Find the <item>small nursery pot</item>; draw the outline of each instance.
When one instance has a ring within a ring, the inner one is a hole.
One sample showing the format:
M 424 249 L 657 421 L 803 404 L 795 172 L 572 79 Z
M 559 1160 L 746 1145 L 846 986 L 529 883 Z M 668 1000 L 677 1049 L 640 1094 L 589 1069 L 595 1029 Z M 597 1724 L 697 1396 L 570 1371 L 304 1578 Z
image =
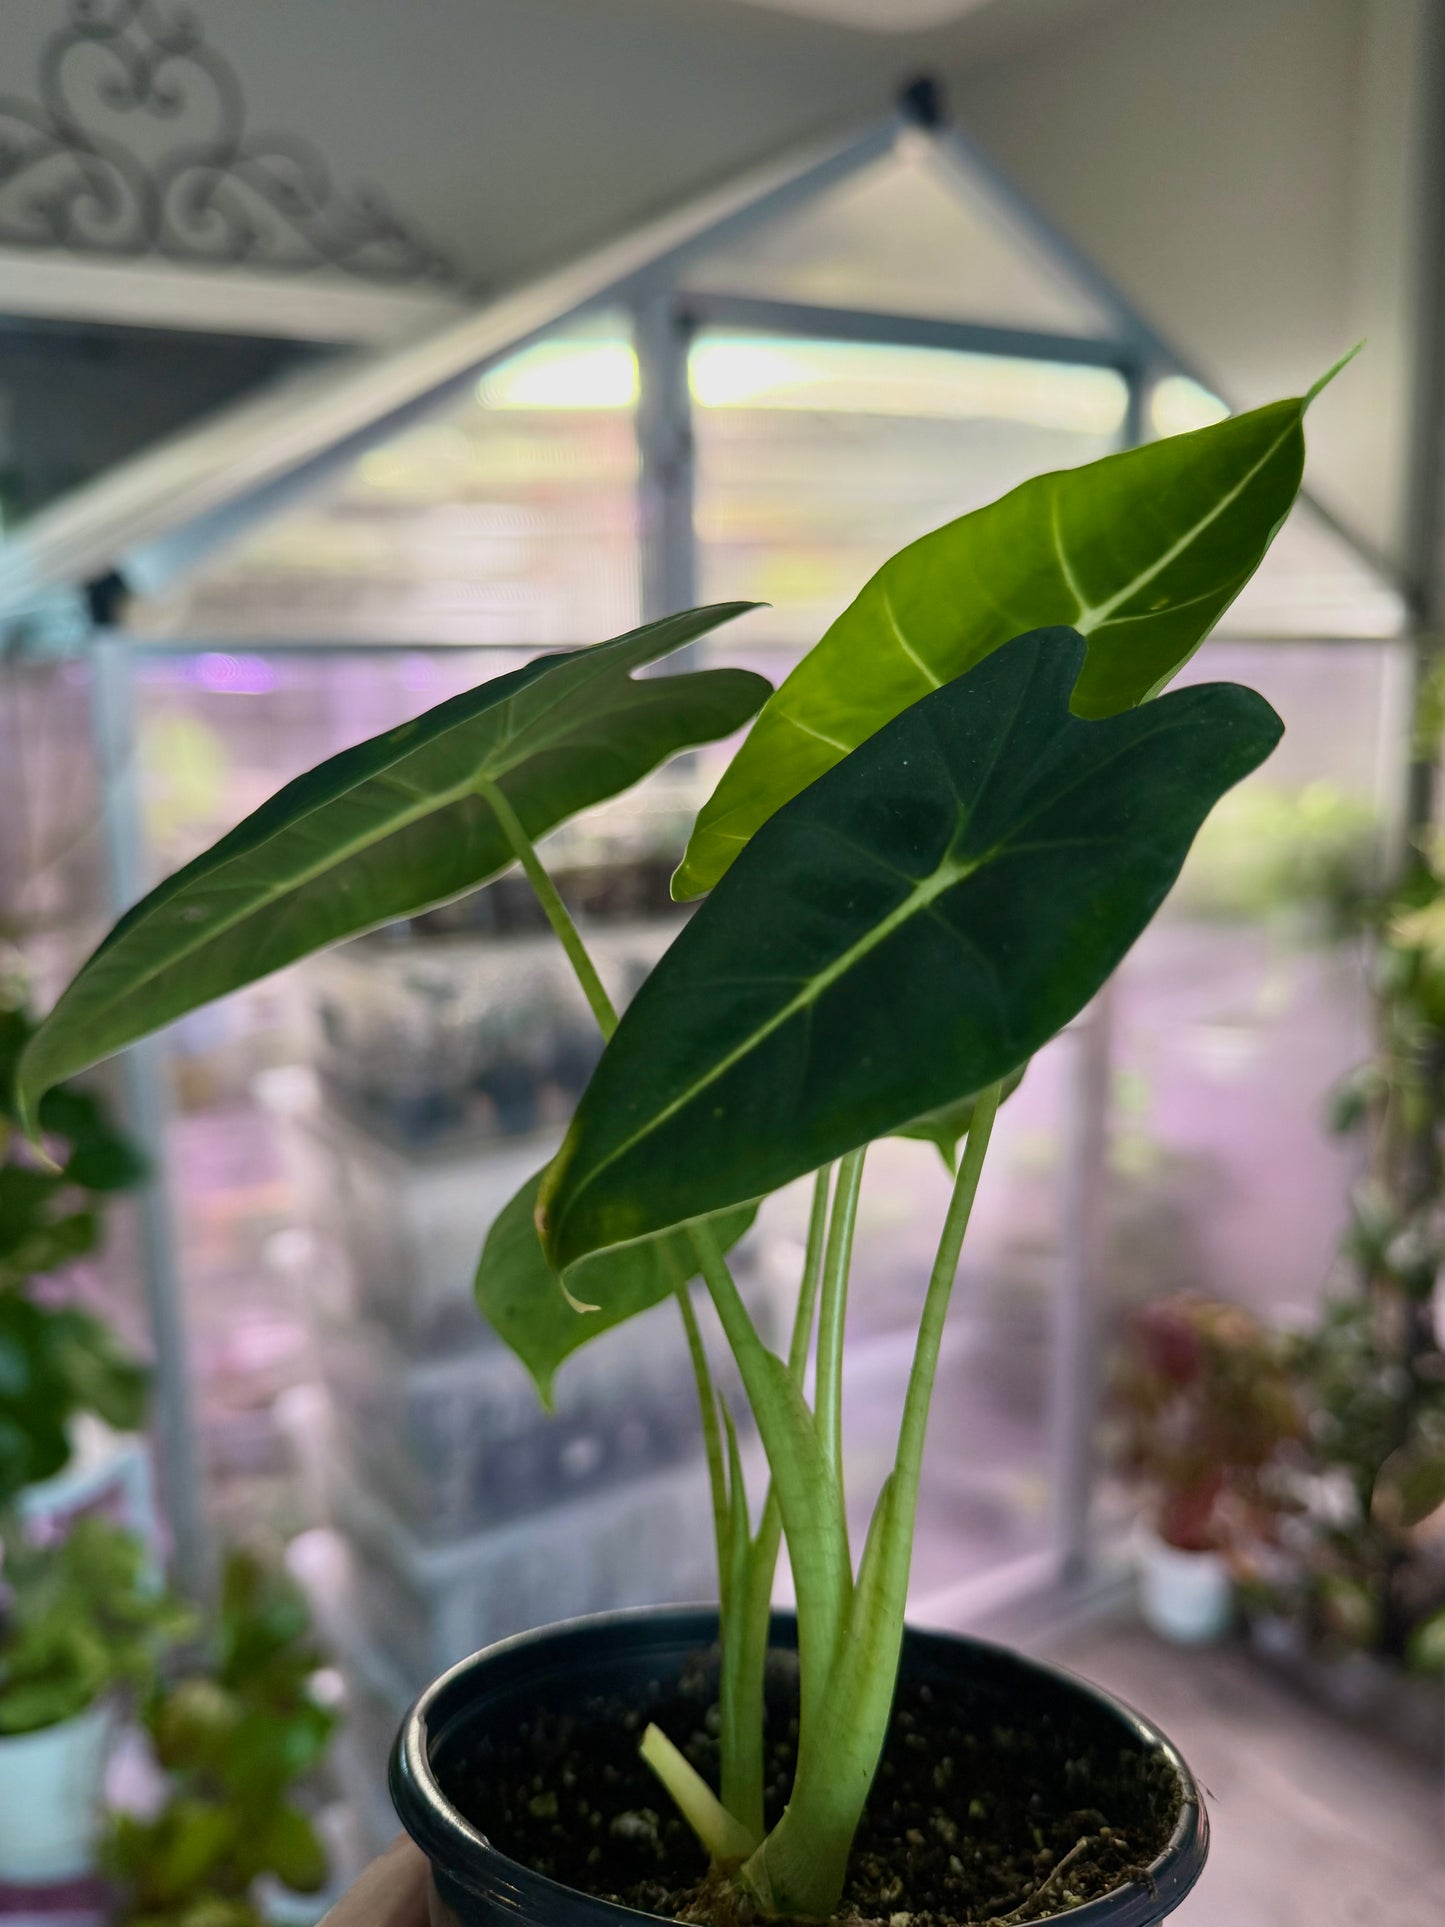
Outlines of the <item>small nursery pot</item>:
M 1216 1551 L 1182 1549 L 1171 1545 L 1147 1528 L 1139 1533 L 1137 1548 L 1140 1611 L 1147 1625 L 1162 1637 L 1178 1644 L 1208 1644 L 1221 1638 L 1228 1631 L 1233 1617 L 1234 1595 L 1233 1581 L 1226 1559 Z
M 689 1660 L 717 1639 L 717 1612 L 700 1608 L 660 1608 L 600 1615 L 506 1640 L 458 1664 L 426 1689 L 407 1716 L 392 1752 L 391 1795 L 402 1824 L 431 1861 L 437 1895 L 461 1927 L 620 1927 L 657 1918 L 560 1885 L 498 1851 L 452 1804 L 446 1791 L 459 1756 L 488 1727 L 505 1732 L 539 1710 L 569 1708 L 595 1695 L 640 1693 L 649 1682 L 679 1679 Z M 1171 1839 L 1140 1880 L 1065 1912 L 1072 1927 L 1148 1927 L 1173 1911 L 1190 1891 L 1204 1864 L 1209 1828 L 1194 1780 L 1180 1756 L 1161 1733 L 1110 1695 L 1072 1676 L 985 1641 L 910 1629 L 905 1633 L 902 1674 L 942 1692 L 966 1686 L 996 1699 L 1002 1716 L 1023 1721 L 1063 1715 L 1088 1717 L 1123 1745 L 1159 1755 L 1177 1778 L 1181 1805 Z M 772 1635 L 774 1648 L 794 1649 L 797 1629 L 791 1615 L 775 1614 Z M 1059 1915 L 1034 1916 L 1035 1927 Z
M 71 1720 L 30 1732 L 0 1737 L 0 1882 L 23 1885 L 44 1885 L 73 1879 L 92 1871 L 103 1780 L 112 1727 L 112 1708 L 102 1701 Z

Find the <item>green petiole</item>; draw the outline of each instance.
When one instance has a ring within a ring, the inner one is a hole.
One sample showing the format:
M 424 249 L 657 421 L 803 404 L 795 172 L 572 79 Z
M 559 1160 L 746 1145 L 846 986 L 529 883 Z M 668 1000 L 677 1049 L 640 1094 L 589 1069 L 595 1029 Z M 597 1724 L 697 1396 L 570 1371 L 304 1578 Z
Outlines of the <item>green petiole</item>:
M 735 1537 L 726 1591 L 720 1686 L 721 1787 L 724 1804 L 761 1839 L 763 1831 L 763 1765 L 764 1693 L 773 1585 L 781 1539 L 781 1511 L 770 1483 L 756 1536 L 747 1540 L 742 1558 Z M 802 1390 L 823 1268 L 832 1168 L 826 1167 L 816 1173 L 802 1276 L 790 1344 L 788 1368 L 795 1384 Z
M 837 1659 L 815 1718 L 801 1722 L 798 1768 L 791 1797 L 782 1819 L 745 1867 L 744 1875 L 771 1912 L 826 1916 L 838 1905 L 851 1846 L 886 1736 L 901 1643 L 924 1441 L 944 1322 L 1002 1090 L 995 1084 L 978 1098 L 931 1273 L 910 1375 L 895 1462 L 875 1508 Z M 800 1643 L 804 1633 L 799 1591 Z
M 492 782 L 480 782 L 476 788 L 495 815 L 546 916 L 567 957 L 605 1041 L 610 1039 L 619 1024 L 617 1012 L 571 915 L 528 834 L 500 788 Z M 720 1405 L 686 1279 L 679 1279 L 674 1286 L 696 1385 L 708 1473 L 721 1601 L 720 1631 L 726 1651 L 730 1571 L 734 1565 L 732 1504 L 719 1419 Z M 741 1780 L 748 1789 L 756 1779 L 758 1822 L 752 1841 L 761 1836 L 761 1732 L 756 1739 L 757 1761 L 743 1769 L 736 1763 L 738 1750 L 749 1745 L 739 1732 L 724 1747 L 724 1785 Z
M 999 1098 L 998 1086 L 978 1098 L 932 1272 L 908 1387 L 895 1465 L 877 1503 L 855 1584 L 843 1500 L 841 1393 L 847 1293 L 866 1145 L 842 1158 L 830 1205 L 830 1169 L 817 1173 L 794 1325 L 786 1364 L 763 1345 L 709 1226 L 700 1220 L 689 1227 L 697 1258 L 760 1432 L 772 1477 L 756 1533 L 752 1532 L 735 1432 L 713 1384 L 702 1337 L 685 1283 L 676 1287 L 702 1416 L 720 1584 L 721 1799 L 656 1727 L 650 1727 L 642 1750 L 717 1865 L 743 1865 L 741 1877 L 770 1911 L 819 1916 L 836 1907 L 851 1844 L 886 1732 L 902 1629 L 926 1422 L 947 1306 Z M 771 1596 L 781 1537 L 787 1535 L 797 1597 L 802 1740 L 793 1795 L 779 1825 L 765 1837 L 763 1807 L 763 1716 Z M 617 1014 L 566 905 L 507 799 L 490 783 L 481 787 L 567 956 L 605 1040 L 617 1029 Z M 816 1398 L 811 1411 L 801 1389 L 816 1322 Z

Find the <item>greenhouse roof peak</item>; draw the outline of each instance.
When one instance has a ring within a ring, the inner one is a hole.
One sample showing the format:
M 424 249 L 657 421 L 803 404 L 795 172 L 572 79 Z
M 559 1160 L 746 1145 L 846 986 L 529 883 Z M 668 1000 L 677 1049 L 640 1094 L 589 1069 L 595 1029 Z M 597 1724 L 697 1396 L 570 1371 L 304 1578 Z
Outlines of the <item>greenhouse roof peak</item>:
M 671 301 L 695 319 L 737 326 L 804 325 L 863 340 L 882 326 L 911 328 L 918 342 L 1110 365 L 1135 376 L 1180 369 L 1181 361 L 1078 250 L 1037 215 L 946 115 L 937 85 L 923 78 L 905 88 L 895 113 L 774 159 L 678 205 L 404 345 L 302 371 L 133 457 L 45 508 L 0 546 L 0 620 L 22 618 L 112 577 L 137 596 L 153 595 L 310 493 L 367 452 L 466 392 L 489 367 L 557 326 L 591 312 Z

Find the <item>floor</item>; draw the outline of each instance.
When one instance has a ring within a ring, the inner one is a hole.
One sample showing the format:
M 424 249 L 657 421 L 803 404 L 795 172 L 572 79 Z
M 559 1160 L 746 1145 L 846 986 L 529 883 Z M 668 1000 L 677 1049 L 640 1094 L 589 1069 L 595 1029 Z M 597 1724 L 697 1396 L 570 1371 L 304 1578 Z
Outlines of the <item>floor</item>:
M 1131 1625 L 1090 1630 L 1051 1644 L 1049 1657 L 1105 1686 L 1150 1715 L 1181 1748 L 1210 1797 L 1213 1849 L 1199 1885 L 1175 1916 L 1182 1927 L 1438 1927 L 1445 1921 L 1445 1765 L 1364 1736 L 1296 1696 L 1242 1652 L 1229 1648 L 1184 1654 Z

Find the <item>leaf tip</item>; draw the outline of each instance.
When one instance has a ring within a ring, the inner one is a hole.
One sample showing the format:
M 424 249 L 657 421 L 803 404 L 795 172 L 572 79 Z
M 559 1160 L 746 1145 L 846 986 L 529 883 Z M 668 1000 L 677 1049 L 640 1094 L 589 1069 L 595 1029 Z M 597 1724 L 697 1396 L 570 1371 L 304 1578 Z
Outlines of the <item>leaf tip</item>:
M 545 1414 L 550 1417 L 556 1417 L 555 1367 L 537 1367 L 532 1369 L 533 1380 L 539 1400 Z
M 689 859 L 686 853 L 670 879 L 669 890 L 671 900 L 675 902 L 686 902 L 698 895 L 700 891 L 691 874 Z
M 1321 392 L 1361 353 L 1366 345 L 1366 340 L 1363 338 L 1333 363 L 1308 389 L 1302 399 L 1301 410 L 1307 409 Z

